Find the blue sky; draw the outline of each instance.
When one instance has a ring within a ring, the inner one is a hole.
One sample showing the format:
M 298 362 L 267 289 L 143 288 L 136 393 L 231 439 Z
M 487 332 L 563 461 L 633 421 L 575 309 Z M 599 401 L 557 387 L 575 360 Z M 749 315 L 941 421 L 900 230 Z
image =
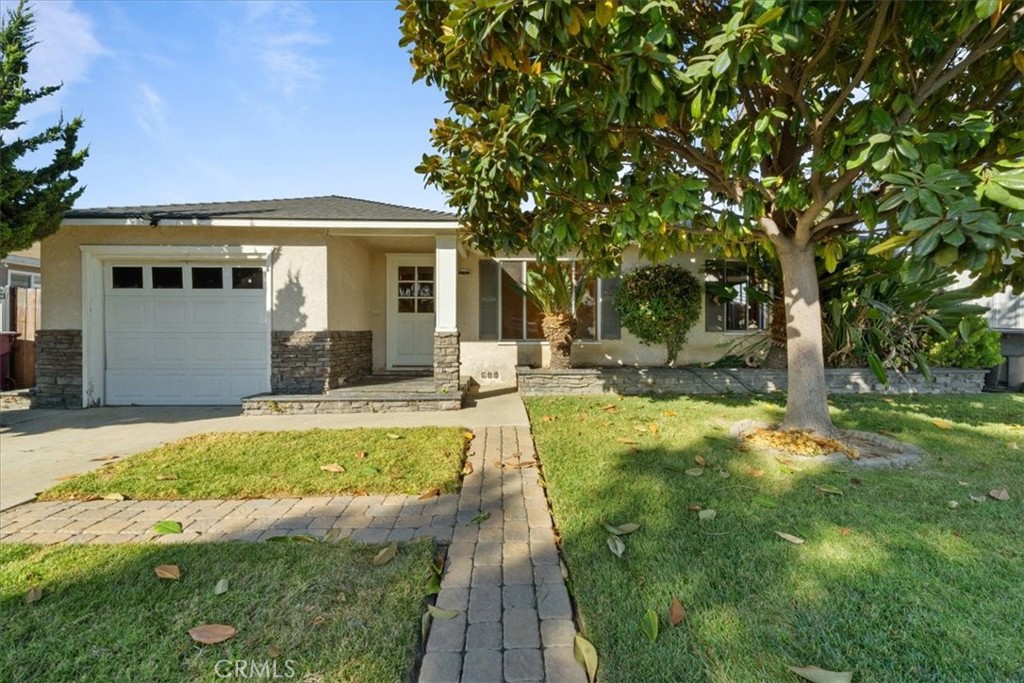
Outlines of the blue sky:
M 399 45 L 399 16 L 393 1 L 232 2 L 44 1 L 35 4 L 37 46 L 30 55 L 30 84 L 65 83 L 59 94 L 23 111 L 31 130 L 52 122 L 59 113 L 85 116 L 83 141 L 90 146 L 90 156 L 79 176 L 87 188 L 77 207 L 274 198 L 337 194 L 427 208 L 445 209 L 444 195 L 424 185 L 413 169 L 429 146 L 429 127 L 447 111 L 441 92 L 413 82 L 407 54 Z M 5 14 L 15 3 L 0 0 Z

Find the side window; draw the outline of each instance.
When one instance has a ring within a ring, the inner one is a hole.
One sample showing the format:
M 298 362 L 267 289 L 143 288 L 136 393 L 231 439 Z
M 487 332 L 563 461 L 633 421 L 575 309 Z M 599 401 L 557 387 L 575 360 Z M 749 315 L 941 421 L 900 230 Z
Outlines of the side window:
M 745 263 L 729 261 L 710 260 L 705 263 L 707 278 L 705 285 L 706 301 L 706 331 L 735 332 L 759 330 L 766 329 L 770 298 L 764 286 L 753 277 Z

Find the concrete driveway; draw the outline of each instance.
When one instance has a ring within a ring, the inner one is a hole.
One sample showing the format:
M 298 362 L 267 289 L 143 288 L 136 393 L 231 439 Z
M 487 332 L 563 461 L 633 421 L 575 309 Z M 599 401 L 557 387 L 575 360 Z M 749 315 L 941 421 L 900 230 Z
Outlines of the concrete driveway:
M 466 408 L 459 411 L 334 415 L 299 415 L 243 416 L 238 406 L 192 407 L 121 407 L 78 410 L 47 410 L 13 409 L 0 411 L 0 510 L 28 501 L 66 475 L 82 473 L 102 466 L 103 462 L 97 459 L 108 455 L 127 456 L 198 433 L 220 431 L 269 431 L 320 428 L 459 426 L 474 429 L 491 426 L 528 426 L 527 414 L 519 395 L 512 388 L 486 391 L 468 399 Z

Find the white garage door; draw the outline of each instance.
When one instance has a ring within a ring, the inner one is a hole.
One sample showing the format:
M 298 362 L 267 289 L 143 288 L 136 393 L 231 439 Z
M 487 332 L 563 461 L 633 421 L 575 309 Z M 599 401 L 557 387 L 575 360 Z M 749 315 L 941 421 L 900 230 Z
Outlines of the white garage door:
M 105 388 L 107 405 L 212 405 L 237 403 L 242 397 L 269 391 L 269 315 L 267 303 L 265 269 L 259 265 L 176 263 L 118 264 L 105 266 Z

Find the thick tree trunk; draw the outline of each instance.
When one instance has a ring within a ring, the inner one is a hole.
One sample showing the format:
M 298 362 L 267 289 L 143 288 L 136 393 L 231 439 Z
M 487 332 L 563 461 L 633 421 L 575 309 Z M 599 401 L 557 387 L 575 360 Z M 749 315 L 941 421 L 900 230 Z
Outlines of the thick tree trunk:
M 825 382 L 821 310 L 813 244 L 800 248 L 788 237 L 777 237 L 773 239 L 782 267 L 786 316 L 788 383 L 787 404 L 783 428 L 811 430 L 825 436 L 835 438 L 839 435 L 829 416 L 827 388 Z
M 577 322 L 571 315 L 564 313 L 546 314 L 542 321 L 542 330 L 550 346 L 550 369 L 566 369 L 571 368 L 571 349 L 575 336 Z

